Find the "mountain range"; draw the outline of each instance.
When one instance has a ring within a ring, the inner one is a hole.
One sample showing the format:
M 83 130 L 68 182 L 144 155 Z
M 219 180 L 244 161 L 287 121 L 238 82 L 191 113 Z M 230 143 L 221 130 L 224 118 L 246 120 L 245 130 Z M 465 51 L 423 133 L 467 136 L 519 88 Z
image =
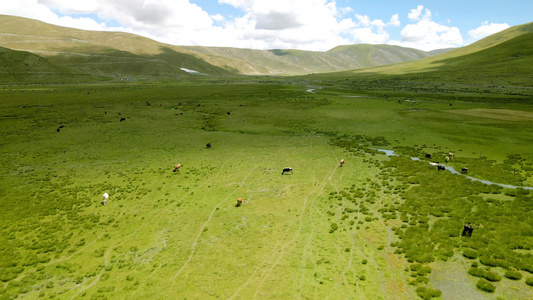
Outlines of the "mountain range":
M 513 27 L 472 44 L 458 49 L 445 49 L 429 52 L 397 46 L 360 44 L 339 46 L 324 52 L 296 50 L 256 50 L 224 47 L 178 46 L 162 43 L 130 33 L 89 31 L 57 26 L 31 19 L 0 14 L 0 79 L 4 82 L 45 82 L 107 80 L 131 78 L 138 80 L 174 79 L 183 77 L 203 75 L 220 76 L 261 75 L 304 75 L 314 73 L 332 73 L 331 77 L 375 74 L 401 74 L 431 71 L 454 72 L 458 69 L 464 70 L 475 69 L 481 65 L 499 69 L 504 65 L 529 75 L 533 36 L 533 23 Z

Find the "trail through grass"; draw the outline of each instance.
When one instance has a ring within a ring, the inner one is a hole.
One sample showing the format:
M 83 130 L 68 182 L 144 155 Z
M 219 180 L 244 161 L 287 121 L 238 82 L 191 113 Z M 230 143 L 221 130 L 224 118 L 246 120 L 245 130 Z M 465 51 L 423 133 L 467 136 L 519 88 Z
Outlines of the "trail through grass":
M 529 105 L 515 104 L 503 105 L 456 101 L 452 104 L 430 97 L 407 103 L 400 96 L 380 97 L 353 97 L 341 86 L 327 86 L 310 95 L 305 84 L 273 82 L 219 82 L 206 80 L 192 83 L 108 84 L 22 87 L 1 90 L 0 140 L 0 220 L 0 299 L 20 298 L 97 299 L 112 298 L 277 299 L 411 299 L 441 290 L 444 298 L 455 285 L 447 276 L 456 265 L 465 266 L 465 277 L 472 263 L 490 273 L 518 272 L 523 278 L 515 281 L 503 276 L 500 282 L 494 282 L 496 296 L 524 299 L 533 295 L 525 282 L 531 275 L 531 194 L 525 189 L 512 190 L 478 183 L 457 175 L 428 168 L 427 161 L 412 161 L 410 157 L 424 158 L 427 152 L 440 161 L 451 151 L 456 154 L 449 164 L 458 169 L 467 165 L 470 176 L 524 187 L 532 182 L 533 158 L 530 151 L 533 139 Z M 472 239 L 459 236 L 465 221 L 476 227 Z M 467 293 L 484 298 L 487 293 L 476 288 L 477 277 Z M 395 150 L 400 156 L 388 157 L 375 148 Z M 110 195 L 107 205 L 100 205 L 104 191 Z M 281 175 L 283 167 L 293 167 L 293 174 Z M 235 207 L 237 196 L 244 198 L 243 206 Z M 183 165 L 179 172 L 171 172 L 176 163 Z

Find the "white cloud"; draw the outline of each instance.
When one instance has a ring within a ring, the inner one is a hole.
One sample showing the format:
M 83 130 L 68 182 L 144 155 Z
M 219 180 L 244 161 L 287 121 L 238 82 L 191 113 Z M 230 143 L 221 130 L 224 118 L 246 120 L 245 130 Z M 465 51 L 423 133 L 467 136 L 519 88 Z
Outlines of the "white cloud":
M 369 16 L 356 14 L 355 16 L 357 21 L 355 24 L 355 28 L 351 30 L 353 38 L 353 42 L 357 43 L 380 44 L 387 43 L 390 37 L 389 33 L 385 29 L 385 27 L 390 26 L 399 26 L 400 24 L 398 15 L 396 14 L 392 16 L 389 23 L 386 23 L 379 19 L 372 20 Z
M 401 26 L 399 14 L 392 15 L 389 20 L 376 19 L 355 10 L 357 7 L 342 7 L 334 0 L 219 0 L 210 5 L 230 5 L 241 12 L 237 17 L 218 14 L 210 14 L 190 0 L 86 0 L 82 1 L 68 0 L 1 0 L 0 13 L 32 18 L 58 25 L 83 29 L 124 31 L 145 36 L 162 42 L 179 45 L 225 46 L 261 49 L 288 48 L 311 50 L 328 50 L 338 45 L 360 43 L 387 43 L 427 50 L 464 45 L 460 30 L 449 23 L 442 25 L 432 20 L 432 12 L 421 5 L 405 13 L 410 21 L 401 31 L 401 38 L 397 41 L 390 38 L 391 27 Z M 476 29 L 469 31 L 469 35 L 476 39 L 508 27 L 507 24 L 486 23 Z
M 391 41 L 388 43 L 402 46 L 420 49 L 425 51 L 462 46 L 464 43 L 459 28 L 439 24 L 431 20 L 432 13 L 429 9 L 425 9 L 421 4 L 416 9 L 412 9 L 408 15 L 408 18 L 412 21 L 417 21 L 416 23 L 408 24 L 401 30 L 401 41 Z
M 431 12 L 430 10 L 426 8 L 425 11 L 423 5 L 418 5 L 416 9 L 410 9 L 412 10 L 408 13 L 408 17 L 410 21 L 415 21 L 426 20 L 431 19 Z M 422 13 L 424 10 L 424 15 L 422 15 Z
M 481 26 L 475 29 L 468 31 L 469 36 L 474 39 L 478 40 L 506 29 L 510 27 L 507 23 L 490 23 L 489 25 L 488 21 L 484 21 Z
M 392 16 L 389 22 L 390 25 L 395 26 L 400 26 L 399 16 L 400 15 L 396 14 Z

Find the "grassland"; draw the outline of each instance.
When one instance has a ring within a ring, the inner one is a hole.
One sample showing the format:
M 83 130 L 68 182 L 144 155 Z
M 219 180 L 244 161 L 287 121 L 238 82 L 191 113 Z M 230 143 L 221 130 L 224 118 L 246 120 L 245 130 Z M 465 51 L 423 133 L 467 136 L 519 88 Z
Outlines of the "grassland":
M 287 79 L 238 82 L 210 78 L 195 82 L 169 83 L 114 83 L 83 85 L 5 85 L 0 88 L 0 165 L 0 298 L 117 299 L 181 298 L 194 299 L 283 299 L 306 298 L 335 299 L 404 299 L 442 297 L 525 299 L 532 297 L 533 257 L 532 193 L 524 189 L 508 189 L 472 181 L 465 177 L 429 168 L 423 154 L 432 153 L 434 160 L 443 160 L 448 151 L 456 154 L 449 164 L 457 169 L 467 165 L 471 176 L 496 182 L 533 187 L 533 125 L 531 104 L 511 102 L 473 101 L 425 96 L 406 102 L 403 93 L 372 96 L 357 94 L 343 84 L 316 86 L 312 94 L 301 81 Z M 468 221 L 475 227 L 472 238 L 461 237 L 462 226 Z M 386 156 L 377 149 L 394 149 L 399 156 Z M 292 166 L 294 174 L 280 176 L 282 167 Z M 110 195 L 107 205 L 100 205 L 104 191 Z M 242 207 L 235 207 L 237 196 L 245 199 Z M 171 172 L 177 162 L 183 164 L 180 172 Z M 343 168 L 337 165 L 342 157 L 347 161 Z

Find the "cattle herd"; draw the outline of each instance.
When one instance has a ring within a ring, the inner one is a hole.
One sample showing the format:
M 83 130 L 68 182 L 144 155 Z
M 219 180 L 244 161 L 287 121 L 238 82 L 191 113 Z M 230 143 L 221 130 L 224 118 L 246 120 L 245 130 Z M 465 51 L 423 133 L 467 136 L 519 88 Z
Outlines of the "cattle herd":
M 469 223 L 465 224 L 463 229 L 462 236 L 468 237 L 472 236 L 473 228 Z M 445 166 L 440 164 L 437 162 L 430 162 L 429 165 L 431 167 L 437 167 L 437 170 L 446 170 Z M 290 167 L 286 167 L 282 169 L 281 175 L 285 175 L 287 173 L 293 174 L 293 169 Z M 105 206 L 109 197 L 108 193 L 103 193 L 103 201 L 100 203 Z M 240 207 L 243 203 L 242 197 L 238 197 L 235 207 Z M 173 167 L 173 172 L 179 172 L 182 165 L 179 163 Z M 453 159 L 453 153 L 450 152 L 445 158 L 447 162 L 451 159 Z M 338 165 L 339 167 L 343 167 L 345 163 L 345 159 L 341 159 Z M 467 173 L 468 169 L 464 167 L 461 169 L 463 173 Z M 427 153 L 426 152 L 425 157 L 431 159 L 431 154 Z M 211 144 L 209 142 L 206 146 L 207 149 L 211 148 Z M 59 133 L 59 128 L 58 131 Z
M 429 162 L 429 167 L 436 167 L 438 171 L 442 170 L 446 170 L 446 166 L 441 164 L 438 163 L 440 162 Z M 446 157 L 445 155 L 445 161 L 448 162 L 454 158 L 454 154 L 451 152 L 450 151 Z M 468 172 L 468 168 L 466 167 L 462 167 L 461 170 L 461 172 L 466 174 Z M 427 158 L 431 159 L 431 157 L 432 157 L 430 153 L 426 153 L 425 156 Z

